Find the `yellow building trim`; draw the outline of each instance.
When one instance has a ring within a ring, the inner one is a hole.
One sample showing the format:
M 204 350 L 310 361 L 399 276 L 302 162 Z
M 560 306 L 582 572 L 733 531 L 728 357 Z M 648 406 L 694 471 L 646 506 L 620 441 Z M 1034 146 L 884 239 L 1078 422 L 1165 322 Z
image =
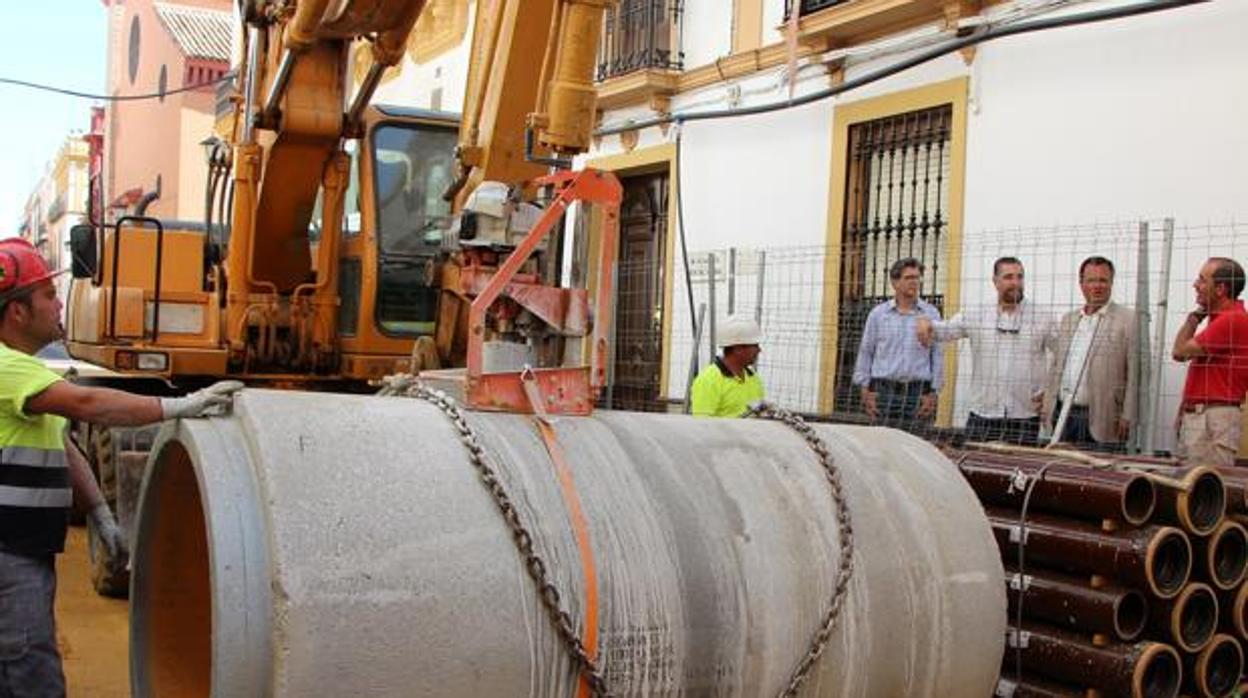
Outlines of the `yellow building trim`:
M 588 167 L 610 171 L 620 178 L 664 171 L 668 172 L 667 228 L 665 232 L 664 249 L 662 343 L 659 384 L 661 397 L 666 397 L 668 389 L 670 356 L 671 351 L 673 278 L 675 242 L 678 234 L 678 205 L 679 197 L 676 149 L 675 143 L 666 143 L 624 153 L 592 158 L 586 163 Z M 600 220 L 593 218 L 590 223 L 589 260 L 598 260 Z M 596 264 L 591 264 L 590 272 L 587 276 L 590 289 L 596 288 Z
M 960 306 L 965 169 L 965 153 L 969 78 L 961 77 L 950 80 L 837 106 L 834 111 L 832 129 L 831 178 L 829 190 L 823 304 L 823 326 L 820 363 L 819 406 L 821 412 L 829 412 L 833 409 L 837 369 L 841 258 L 848 165 L 848 132 L 853 124 L 948 104 L 952 106 L 947 241 L 944 247 L 942 265 L 946 271 L 945 313 L 948 318 Z M 956 347 L 945 352 L 946 383 L 940 399 L 938 423 L 946 426 L 951 422 L 957 362 Z
M 466 35 L 469 11 L 469 0 L 431 0 L 421 14 L 414 27 L 407 46 L 408 55 L 417 64 L 424 63 L 460 45 Z
M 681 71 L 641 70 L 604 81 L 599 85 L 598 107 L 606 110 L 648 105 L 681 94 L 748 77 L 759 72 L 783 65 L 788 61 L 788 47 L 784 41 L 761 46 L 762 0 L 736 0 L 734 7 L 733 53 L 711 63 Z M 848 48 L 883 37 L 938 22 L 947 22 L 978 13 L 980 5 L 998 4 L 999 0 L 980 2 L 976 0 L 857 0 L 815 12 L 800 20 L 796 56 L 799 60 L 824 53 L 834 48 Z M 739 39 L 748 28 L 742 18 L 758 16 L 758 42 L 752 45 Z M 757 14 L 751 6 L 757 4 Z
M 733 54 L 761 47 L 762 42 L 763 0 L 734 0 L 732 47 Z

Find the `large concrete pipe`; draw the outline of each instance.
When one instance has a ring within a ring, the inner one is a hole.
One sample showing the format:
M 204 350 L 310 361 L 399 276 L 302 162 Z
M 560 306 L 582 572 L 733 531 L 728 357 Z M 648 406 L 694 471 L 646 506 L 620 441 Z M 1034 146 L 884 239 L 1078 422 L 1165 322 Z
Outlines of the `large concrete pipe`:
M 135 696 L 573 696 L 579 682 L 516 549 L 512 536 L 447 415 L 424 400 L 248 390 L 238 395 L 232 417 L 169 424 L 156 443 L 141 499 L 132 588 L 132 683 Z M 599 657 L 613 696 L 775 696 L 808 651 L 829 603 L 842 549 L 829 484 L 808 443 L 783 424 L 760 420 L 707 420 L 674 415 L 599 412 L 592 418 L 558 418 L 554 425 L 571 477 L 562 482 L 530 417 L 469 412 L 466 417 L 528 530 L 579 633 L 584 631 L 590 592 L 584 579 L 596 578 Z M 817 425 L 839 468 L 853 523 L 853 572 L 838 623 L 801 696 L 987 696 L 993 692 L 1004 647 L 1006 601 L 998 552 L 982 509 L 954 466 L 931 445 L 898 431 Z M 590 556 L 578 544 L 565 487 L 570 487 L 588 524 Z

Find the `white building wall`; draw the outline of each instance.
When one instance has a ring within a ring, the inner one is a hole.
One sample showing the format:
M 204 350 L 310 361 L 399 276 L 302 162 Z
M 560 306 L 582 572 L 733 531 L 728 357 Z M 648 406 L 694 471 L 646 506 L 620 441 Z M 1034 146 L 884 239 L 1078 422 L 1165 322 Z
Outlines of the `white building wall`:
M 683 37 L 684 65 L 686 69 L 713 63 L 716 59 L 730 55 L 732 48 L 733 2 L 722 0 L 683 0 Z

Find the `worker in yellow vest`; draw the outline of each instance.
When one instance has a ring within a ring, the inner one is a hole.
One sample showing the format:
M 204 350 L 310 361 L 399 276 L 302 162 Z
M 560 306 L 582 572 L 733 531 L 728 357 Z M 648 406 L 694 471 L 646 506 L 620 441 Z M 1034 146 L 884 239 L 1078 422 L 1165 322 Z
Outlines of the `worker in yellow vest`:
M 761 331 L 754 321 L 742 316 L 730 316 L 719 329 L 717 343 L 722 349 L 722 354 L 698 374 L 691 387 L 691 411 L 694 416 L 715 417 L 741 417 L 748 412 L 750 405 L 762 401 L 765 396 L 764 386 L 754 367 L 760 352 Z
M 67 418 L 108 426 L 138 426 L 172 418 L 199 416 L 228 403 L 240 384 L 220 384 L 179 399 L 132 395 L 118 390 L 82 387 L 65 381 L 33 355 L 43 347 L 62 338 L 61 303 L 52 279 L 60 273 L 50 270 L 36 249 L 24 239 L 0 239 L 0 696 L 64 696 L 64 679 L 56 639 L 53 609 L 55 590 L 54 556 L 63 550 L 70 506 L 86 512 L 115 564 L 124 565 L 127 554 L 125 538 L 108 507 L 83 456 L 66 439 Z

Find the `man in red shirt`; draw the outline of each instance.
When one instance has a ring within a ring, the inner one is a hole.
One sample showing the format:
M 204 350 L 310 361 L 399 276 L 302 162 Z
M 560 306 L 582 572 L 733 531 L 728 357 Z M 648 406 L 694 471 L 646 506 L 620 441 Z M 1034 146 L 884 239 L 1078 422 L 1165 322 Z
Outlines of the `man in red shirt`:
M 1190 361 L 1179 417 L 1178 454 L 1186 465 L 1233 466 L 1239 446 L 1242 422 L 1241 405 L 1248 390 L 1248 313 L 1239 297 L 1245 286 L 1245 271 L 1234 259 L 1215 257 L 1204 263 L 1194 284 L 1198 309 L 1191 312 L 1175 338 L 1172 357 L 1177 361 Z M 1207 319 L 1206 327 L 1197 334 L 1196 329 Z

